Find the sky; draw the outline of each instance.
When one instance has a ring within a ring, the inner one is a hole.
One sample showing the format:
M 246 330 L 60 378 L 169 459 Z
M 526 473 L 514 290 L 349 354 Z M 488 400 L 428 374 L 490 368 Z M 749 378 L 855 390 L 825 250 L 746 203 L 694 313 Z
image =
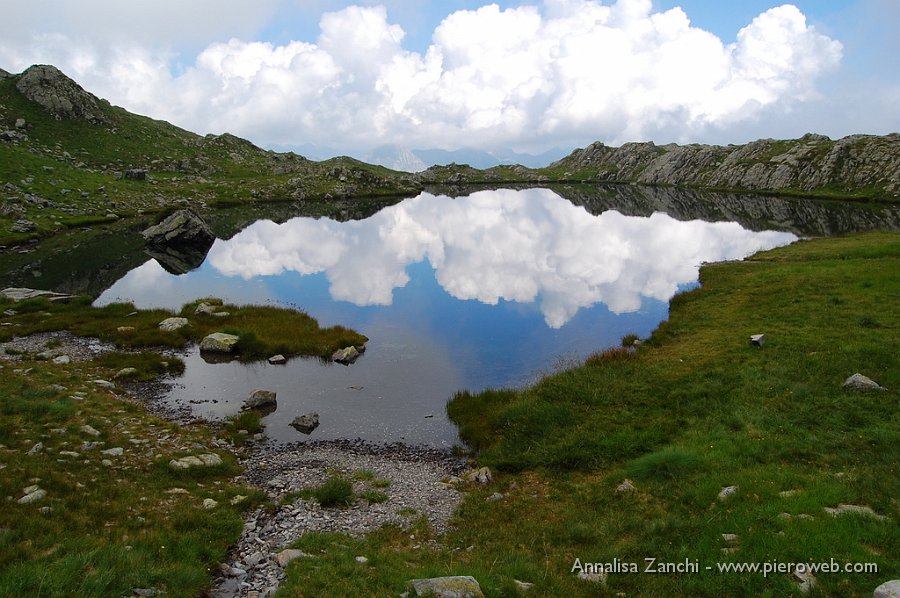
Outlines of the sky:
M 883 134 L 900 131 L 900 0 L 795 0 L 791 5 L 772 0 L 505 0 L 501 1 L 343 0 L 5 0 L 0 52 L 0 68 L 15 73 L 37 63 L 54 64 L 89 91 L 131 111 L 167 121 L 200 134 L 231 132 L 266 148 L 287 149 L 313 145 L 351 154 L 390 144 L 413 149 L 507 149 L 530 153 L 582 147 L 597 140 L 614 146 L 633 141 L 692 143 L 742 143 L 763 137 L 794 138 L 811 131 L 836 138 L 855 133 Z

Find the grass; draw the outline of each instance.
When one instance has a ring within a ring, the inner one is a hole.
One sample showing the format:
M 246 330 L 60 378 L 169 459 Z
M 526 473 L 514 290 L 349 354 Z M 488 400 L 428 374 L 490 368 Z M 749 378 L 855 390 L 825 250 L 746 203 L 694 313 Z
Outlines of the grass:
M 410 530 L 389 527 L 362 539 L 307 533 L 297 545 L 317 558 L 294 561 L 279 596 L 399 595 L 409 579 L 445 575 L 474 575 L 487 596 L 516 595 L 515 579 L 535 584 L 532 593 L 543 596 L 747 596 L 799 595 L 798 581 L 789 574 L 719 573 L 718 563 L 874 563 L 878 573 L 818 573 L 813 595 L 868 596 L 884 581 L 900 577 L 898 448 L 900 444 L 900 369 L 897 364 L 900 321 L 900 236 L 878 233 L 803 242 L 754 256 L 745 262 L 706 265 L 701 269 L 702 287 L 673 299 L 669 319 L 633 352 L 606 351 L 581 366 L 551 375 L 525 391 L 459 392 L 447 408 L 465 438 L 495 474 L 492 484 L 471 490 L 454 519 L 456 529 L 438 538 L 421 521 Z M 698 562 L 700 571 L 680 574 L 611 573 L 604 588 L 579 580 L 571 571 L 576 558 L 586 563 L 636 562 L 642 572 L 649 557 L 666 563 Z M 856 370 L 876 380 L 889 391 L 850 392 L 840 386 Z M 867 505 L 886 520 L 857 515 L 832 516 L 823 510 L 841 503 Z M 769 340 L 762 348 L 750 346 L 749 335 L 764 332 Z M 615 491 L 625 478 L 633 480 L 635 492 Z M 717 497 L 725 486 L 737 486 L 736 492 L 722 501 Z M 878 327 L 858 325 L 865 316 L 877 321 Z M 369 558 L 366 567 L 354 561 L 358 554 Z M 500 501 L 486 501 L 495 491 L 504 495 Z

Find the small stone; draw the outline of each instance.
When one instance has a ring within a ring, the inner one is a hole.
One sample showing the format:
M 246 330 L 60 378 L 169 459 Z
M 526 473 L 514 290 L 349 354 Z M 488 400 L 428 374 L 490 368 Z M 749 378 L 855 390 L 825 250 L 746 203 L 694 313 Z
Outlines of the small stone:
M 884 520 L 886 517 L 875 512 L 869 507 L 867 506 L 848 504 L 840 504 L 835 508 L 824 507 L 825 512 L 833 516 L 837 516 L 849 513 L 867 516 L 880 520 Z
M 363 564 L 367 564 L 368 562 L 368 558 L 364 556 L 356 556 L 355 559 L 357 563 Z
M 160 330 L 169 332 L 177 330 L 187 325 L 188 325 L 188 319 L 181 317 L 171 317 L 165 319 L 157 324 Z
M 351 346 L 335 351 L 332 357 L 332 361 L 346 365 L 353 363 L 360 355 L 360 354 L 356 347 Z
M 107 459 L 103 459 L 102 461 L 101 459 L 101 464 L 107 467 L 111 467 L 113 464 L 113 462 L 111 460 Z
M 28 452 L 27 454 L 30 455 L 35 455 L 43 451 L 44 446 L 41 442 L 37 442 L 39 443 L 34 444 Z
M 900 598 L 900 580 L 890 580 L 878 586 L 873 593 L 873 598 Z
M 737 534 L 729 533 L 724 533 L 720 535 L 724 541 L 730 543 L 735 543 L 739 541 L 739 537 Z
M 724 500 L 731 496 L 737 492 L 738 488 L 737 486 L 727 486 L 722 488 L 722 489 L 718 495 L 718 500 Z
M 18 501 L 19 504 L 30 504 L 36 502 L 45 498 L 47 494 L 46 490 L 41 489 L 37 489 L 21 497 Z
M 132 595 L 140 597 L 153 597 L 158 595 L 160 591 L 156 588 L 132 588 Z
M 284 567 L 294 559 L 302 557 L 308 557 L 311 556 L 298 549 L 286 549 L 276 554 L 275 559 L 279 566 Z
M 502 500 L 505 496 L 501 493 L 497 492 L 485 498 L 487 502 L 494 502 Z
M 625 479 L 621 484 L 617 486 L 616 491 L 618 493 L 628 493 L 635 492 L 636 488 L 633 483 L 630 479 Z
M 859 373 L 855 373 L 844 381 L 842 387 L 853 390 L 887 390 L 871 379 Z
M 533 583 L 520 581 L 514 579 L 514 583 L 517 591 L 520 593 L 525 593 L 531 591 L 534 585 Z
M 755 335 L 751 335 L 750 340 L 751 345 L 758 347 L 762 347 L 766 342 L 766 338 L 764 334 L 757 334 Z
M 62 355 L 52 359 L 52 363 L 56 365 L 65 365 L 71 363 L 71 358 L 67 355 Z
M 604 571 L 596 573 L 587 573 L 582 571 L 578 573 L 577 578 L 584 581 L 600 584 L 604 586 L 606 585 L 607 579 L 608 574 Z
M 115 384 L 109 381 L 101 379 L 98 379 L 93 381 L 94 384 L 102 388 L 109 388 L 107 389 L 115 388 Z
M 114 379 L 118 379 L 122 378 L 131 377 L 138 373 L 137 369 L 132 367 L 127 367 L 120 370 L 114 375 Z
M 203 502 L 203 508 L 208 509 L 212 509 L 217 507 L 219 503 L 215 500 L 211 498 L 206 498 Z
M 290 424 L 290 426 L 295 428 L 298 431 L 304 434 L 310 434 L 319 426 L 319 417 L 317 413 L 314 412 L 294 418 Z
M 799 589 L 801 593 L 806 594 L 810 592 L 812 588 L 816 585 L 817 581 L 812 572 L 804 566 L 798 566 L 793 572 L 795 577 L 800 581 Z
M 466 482 L 473 483 L 480 485 L 486 485 L 492 481 L 492 475 L 490 469 L 487 467 L 481 467 L 481 468 L 470 470 L 466 472 L 462 475 L 462 479 Z
M 121 334 L 129 334 L 134 332 L 135 331 L 135 327 L 131 326 L 119 326 L 121 327 L 117 327 L 117 332 Z
M 80 430 L 84 433 L 88 434 L 95 437 L 100 436 L 100 432 L 91 426 L 86 424 L 81 426 Z
M 80 454 L 74 451 L 60 451 L 58 455 L 63 456 L 74 458 L 79 458 Z
M 790 490 L 780 491 L 778 495 L 782 498 L 788 498 L 794 496 L 799 493 L 799 490 L 792 489 Z
M 283 355 L 279 354 L 268 358 L 268 362 L 271 364 L 284 364 L 288 361 Z
M 205 302 L 201 302 L 194 311 L 195 315 L 212 315 L 216 312 L 217 306 L 211 305 Z
M 124 454 L 124 450 L 121 446 L 112 448 L 100 451 L 101 454 L 109 456 L 120 456 Z

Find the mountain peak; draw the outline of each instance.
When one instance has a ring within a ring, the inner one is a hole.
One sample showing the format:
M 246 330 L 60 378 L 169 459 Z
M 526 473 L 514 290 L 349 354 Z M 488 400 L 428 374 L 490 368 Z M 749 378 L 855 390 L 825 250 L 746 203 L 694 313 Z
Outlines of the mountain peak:
M 46 65 L 33 65 L 22 73 L 16 85 L 17 90 L 30 100 L 39 104 L 58 119 L 83 119 L 96 124 L 108 124 L 109 120 L 100 105 L 100 100 L 88 92 L 54 66 Z

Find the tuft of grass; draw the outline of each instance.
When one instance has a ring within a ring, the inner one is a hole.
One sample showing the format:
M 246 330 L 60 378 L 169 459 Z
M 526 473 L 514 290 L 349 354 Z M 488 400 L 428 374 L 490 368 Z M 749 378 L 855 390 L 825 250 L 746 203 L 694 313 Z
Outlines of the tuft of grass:
M 355 498 L 352 483 L 348 480 L 338 476 L 331 476 L 319 486 L 309 490 L 305 493 L 307 497 L 314 498 L 323 508 L 344 507 L 351 505 Z
M 383 503 L 387 501 L 389 497 L 385 493 L 373 490 L 366 490 L 368 491 L 361 492 L 358 496 L 363 499 L 370 503 L 377 504 Z
M 685 477 L 696 472 L 702 465 L 702 460 L 693 452 L 673 447 L 667 447 L 658 451 L 644 455 L 629 462 L 626 466 L 626 470 L 629 476 L 638 480 L 653 480 L 657 481 L 672 480 Z

